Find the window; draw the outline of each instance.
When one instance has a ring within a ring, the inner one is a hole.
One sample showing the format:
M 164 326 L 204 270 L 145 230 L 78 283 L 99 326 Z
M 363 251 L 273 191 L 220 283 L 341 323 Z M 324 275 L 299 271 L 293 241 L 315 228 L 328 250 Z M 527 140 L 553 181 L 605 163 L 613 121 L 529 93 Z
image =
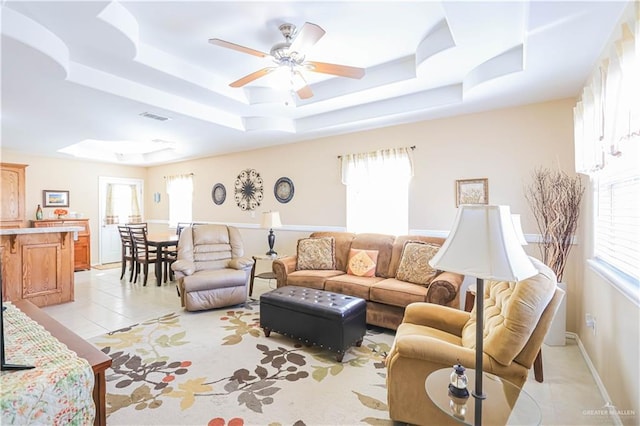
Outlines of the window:
M 169 176 L 166 179 L 166 186 L 169 202 L 169 227 L 175 228 L 179 222 L 192 222 L 193 181 L 192 174 Z
M 142 221 L 139 202 L 138 202 L 141 189 L 139 185 L 135 184 L 130 184 L 108 183 L 106 187 L 106 201 L 105 224 L 134 223 L 138 223 Z
M 598 175 L 597 184 L 597 207 L 595 221 L 595 232 L 594 257 L 630 278 L 630 282 L 634 282 L 637 288 L 640 278 L 640 173 L 637 168 L 630 168 L 626 170 L 621 170 L 611 163 Z
M 409 183 L 413 173 L 411 154 L 411 148 L 397 148 L 359 154 L 349 154 L 341 157 L 342 165 L 342 181 L 347 187 L 347 231 L 357 233 L 372 232 L 396 235 L 408 234 L 408 197 Z

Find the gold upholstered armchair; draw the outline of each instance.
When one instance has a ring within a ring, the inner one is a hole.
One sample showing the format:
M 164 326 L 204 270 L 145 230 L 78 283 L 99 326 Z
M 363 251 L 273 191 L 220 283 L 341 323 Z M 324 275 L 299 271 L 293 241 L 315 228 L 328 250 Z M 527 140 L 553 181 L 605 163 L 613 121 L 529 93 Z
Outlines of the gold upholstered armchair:
M 189 311 L 212 309 L 246 302 L 250 272 L 253 265 L 253 259 L 244 256 L 243 243 L 238 229 L 232 226 L 212 224 L 202 224 L 183 228 L 180 234 L 178 245 L 177 259 L 171 266 L 178 281 L 178 291 L 180 295 L 182 305 Z
M 444 368 L 449 368 L 458 363 L 471 370 L 475 365 L 475 308 L 469 313 L 449 307 L 427 303 L 413 303 L 407 307 L 402 324 L 398 328 L 393 346 L 386 360 L 389 413 L 392 420 L 414 424 L 459 424 L 432 403 L 425 390 L 425 380 L 431 372 Z M 557 277 L 548 267 L 536 259 L 530 258 L 540 273 L 518 283 L 490 281 L 485 282 L 484 303 L 484 342 L 483 371 L 504 378 L 522 389 L 565 291 L 557 287 Z

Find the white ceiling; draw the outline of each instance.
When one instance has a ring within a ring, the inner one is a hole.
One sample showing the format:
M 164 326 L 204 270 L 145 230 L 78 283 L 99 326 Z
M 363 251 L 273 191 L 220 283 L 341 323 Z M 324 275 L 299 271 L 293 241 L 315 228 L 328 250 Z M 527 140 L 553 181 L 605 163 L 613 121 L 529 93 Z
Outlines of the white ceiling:
M 2 148 L 40 155 L 70 157 L 57 151 L 88 139 L 103 161 L 149 165 L 245 150 L 377 127 L 575 96 L 579 93 L 616 26 L 627 1 L 511 1 L 507 2 L 413 1 L 225 1 L 113 1 L 4 1 L 2 8 Z M 307 59 L 366 68 L 366 76 L 357 80 L 309 72 L 305 75 L 315 95 L 306 101 L 287 102 L 289 93 L 275 89 L 271 74 L 241 88 L 230 88 L 228 83 L 270 64 L 269 60 L 208 44 L 209 38 L 218 38 L 265 52 L 283 39 L 277 27 L 287 21 L 299 27 L 309 21 L 325 29 L 326 35 L 306 52 Z M 172 119 L 162 122 L 140 116 L 145 112 Z M 137 155 L 138 148 L 151 145 L 154 154 Z

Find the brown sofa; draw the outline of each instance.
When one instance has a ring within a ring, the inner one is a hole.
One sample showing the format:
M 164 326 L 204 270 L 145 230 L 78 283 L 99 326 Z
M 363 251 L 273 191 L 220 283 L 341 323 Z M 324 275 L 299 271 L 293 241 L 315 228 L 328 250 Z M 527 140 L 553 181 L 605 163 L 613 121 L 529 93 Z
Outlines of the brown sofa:
M 278 287 L 289 285 L 324 290 L 362 298 L 367 301 L 367 323 L 396 330 L 402 321 L 406 305 L 415 302 L 429 302 L 458 308 L 460 301 L 459 289 L 465 276 L 456 273 L 444 272 L 433 273 L 427 285 L 421 285 L 396 279 L 396 275 L 406 241 L 419 241 L 442 246 L 444 238 L 419 236 L 397 236 L 370 233 L 356 234 L 344 232 L 314 232 L 310 238 L 331 237 L 335 238 L 335 269 L 309 270 L 297 270 L 297 256 L 284 257 L 273 262 L 273 271 L 276 277 Z M 378 251 L 375 276 L 364 277 L 347 274 L 349 249 L 374 250 Z

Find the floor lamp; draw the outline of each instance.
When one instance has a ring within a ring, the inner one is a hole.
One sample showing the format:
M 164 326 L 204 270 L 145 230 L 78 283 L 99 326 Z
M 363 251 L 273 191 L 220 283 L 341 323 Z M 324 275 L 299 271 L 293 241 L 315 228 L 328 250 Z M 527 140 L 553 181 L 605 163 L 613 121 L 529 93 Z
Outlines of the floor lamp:
M 476 333 L 475 388 L 472 394 L 475 399 L 475 413 L 474 424 L 478 426 L 482 424 L 482 401 L 487 397 L 483 391 L 483 366 L 484 280 L 517 282 L 530 277 L 538 273 L 521 246 L 516 233 L 508 206 L 462 205 L 458 210 L 453 227 L 443 246 L 429 263 L 435 269 L 458 273 L 476 277 L 477 282 L 476 303 Z

